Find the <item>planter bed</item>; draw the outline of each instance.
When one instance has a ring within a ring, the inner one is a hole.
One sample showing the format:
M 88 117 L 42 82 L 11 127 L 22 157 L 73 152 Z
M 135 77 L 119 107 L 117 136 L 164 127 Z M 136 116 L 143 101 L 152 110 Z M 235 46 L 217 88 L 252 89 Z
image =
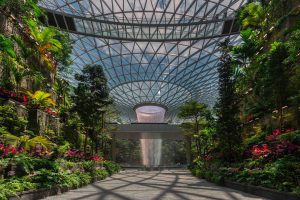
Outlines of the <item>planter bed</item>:
M 224 180 L 225 181 L 218 185 L 224 186 L 233 189 L 248 193 L 254 195 L 262 197 L 273 200 L 300 200 L 300 196 L 291 194 L 292 193 L 285 192 L 281 192 L 276 190 L 263 187 L 259 186 L 255 186 L 241 183 Z
M 47 197 L 61 194 L 69 191 L 73 189 L 78 189 L 78 188 L 86 186 L 85 184 L 84 184 L 79 187 L 70 188 L 66 187 L 61 187 L 57 186 L 47 189 L 40 189 L 25 191 L 20 193 L 19 192 L 17 196 L 13 196 L 9 197 L 9 200 L 33 200 L 42 199 Z M 93 177 L 93 178 L 90 184 L 94 183 L 98 181 L 105 180 L 100 178 L 102 177 Z

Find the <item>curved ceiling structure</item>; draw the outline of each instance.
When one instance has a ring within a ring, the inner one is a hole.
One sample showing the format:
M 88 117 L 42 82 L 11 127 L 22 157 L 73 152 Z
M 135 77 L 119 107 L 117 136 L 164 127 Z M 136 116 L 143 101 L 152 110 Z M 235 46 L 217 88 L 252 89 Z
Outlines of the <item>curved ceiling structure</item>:
M 48 19 L 50 23 L 70 32 L 71 37 L 74 42 L 74 47 L 72 57 L 74 62 L 73 67 L 75 72 L 81 69 L 85 64 L 99 64 L 103 66 L 107 76 L 111 94 L 125 119 L 132 122 L 136 120 L 134 106 L 144 104 L 158 104 L 167 108 L 166 116 L 168 121 L 174 121 L 178 106 L 192 98 L 212 106 L 217 98 L 218 81 L 217 66 L 220 54 L 218 50 L 218 44 L 226 38 L 230 37 L 232 44 L 239 43 L 238 30 L 234 21 L 235 12 L 248 0 L 43 0 L 40 5 L 48 11 Z M 70 73 L 68 78 L 73 79 Z

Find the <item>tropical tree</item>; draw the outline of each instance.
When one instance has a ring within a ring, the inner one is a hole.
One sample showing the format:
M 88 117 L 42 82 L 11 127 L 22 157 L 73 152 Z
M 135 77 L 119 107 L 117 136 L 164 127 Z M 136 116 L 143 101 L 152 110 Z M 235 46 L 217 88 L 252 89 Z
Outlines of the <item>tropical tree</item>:
M 188 132 L 190 133 L 186 134 L 187 160 L 189 164 L 191 161 L 191 156 L 190 158 L 192 141 L 193 138 L 195 142 L 197 155 L 202 155 L 201 148 L 201 139 L 199 135 L 200 127 L 200 122 L 203 116 L 204 117 L 205 117 L 208 111 L 207 107 L 205 104 L 198 102 L 194 100 L 189 100 L 191 101 L 188 101 L 179 108 L 178 118 L 179 117 L 188 120 L 188 121 L 182 124 L 182 127 Z
M 36 21 L 32 20 L 28 20 L 28 28 L 30 29 L 30 33 L 31 35 L 35 40 L 38 44 L 38 49 L 41 54 L 44 54 L 48 52 L 46 51 L 59 51 L 63 49 L 62 45 L 59 40 L 55 39 L 56 33 L 55 29 L 51 27 L 45 27 L 42 29 L 40 29 L 40 27 Z
M 207 112 L 207 106 L 204 104 L 194 100 L 189 100 L 191 101 L 188 101 L 179 108 L 179 111 L 178 116 L 181 118 L 190 119 L 193 123 L 194 129 L 194 133 L 198 133 L 199 131 L 199 125 L 200 119 L 203 115 L 204 117 L 205 112 Z
M 58 33 L 58 32 L 55 28 L 51 27 L 45 27 L 41 30 L 39 25 L 36 21 L 32 20 L 28 20 L 27 24 L 30 31 L 30 34 L 34 39 L 37 43 L 38 56 L 40 57 L 41 61 L 46 62 L 49 69 L 49 70 L 53 70 L 55 69 L 55 65 L 53 63 L 52 56 L 51 58 L 51 53 L 57 53 L 62 51 L 63 47 L 61 43 L 58 39 L 55 38 Z
M 106 106 L 112 103 L 109 97 L 107 82 L 102 66 L 98 65 L 85 65 L 80 74 L 76 74 L 75 78 L 78 82 L 78 84 L 74 91 L 73 99 L 75 104 L 74 109 L 80 117 L 85 127 L 86 131 L 86 137 L 84 146 L 84 150 L 86 151 L 87 141 L 87 137 L 91 138 L 95 145 L 95 150 L 97 153 L 99 145 L 97 138 L 97 131 L 101 125 L 101 118 L 103 118 L 105 111 L 105 106 Z
M 232 161 L 237 159 L 239 154 L 240 146 L 242 140 L 241 138 L 239 116 L 238 117 L 239 112 L 238 101 L 239 100 L 235 91 L 235 79 L 233 75 L 232 56 L 231 58 L 230 51 L 229 40 L 225 40 L 220 46 L 222 53 L 218 70 L 219 74 L 219 98 L 216 106 L 217 124 L 216 123 L 217 136 L 219 140 L 219 144 L 218 147 L 223 156 L 226 161 Z
M 56 93 L 56 94 L 58 97 L 56 102 L 59 107 L 61 104 L 66 105 L 70 105 L 71 101 L 69 97 L 70 92 L 71 88 L 69 82 L 63 79 L 58 77 L 55 81 L 53 85 L 53 88 Z
M 248 28 L 263 29 L 267 24 L 268 23 L 264 20 L 267 13 L 265 12 L 264 7 L 261 2 L 256 1 L 248 4 L 241 10 L 240 15 L 240 20 L 243 27 L 244 28 Z

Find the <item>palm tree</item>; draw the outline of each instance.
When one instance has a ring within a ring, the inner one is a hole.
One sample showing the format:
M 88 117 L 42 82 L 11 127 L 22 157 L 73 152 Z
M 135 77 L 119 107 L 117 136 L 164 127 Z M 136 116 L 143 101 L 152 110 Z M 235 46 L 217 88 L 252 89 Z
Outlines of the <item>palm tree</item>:
M 51 52 L 55 53 L 56 52 L 61 51 L 63 48 L 61 42 L 54 37 L 57 35 L 57 30 L 53 29 L 55 28 L 46 27 L 40 30 L 38 24 L 33 20 L 29 20 L 28 22 L 28 26 L 31 35 L 37 43 L 38 49 L 39 54 L 41 61 L 46 61 L 50 70 L 53 70 L 53 65 L 51 57 Z

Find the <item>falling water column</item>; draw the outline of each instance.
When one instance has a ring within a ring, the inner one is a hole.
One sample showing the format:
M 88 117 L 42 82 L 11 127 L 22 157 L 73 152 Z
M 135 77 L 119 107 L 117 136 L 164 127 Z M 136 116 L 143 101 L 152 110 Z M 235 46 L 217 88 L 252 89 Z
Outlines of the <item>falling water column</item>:
M 147 132 L 143 133 L 142 132 L 141 138 L 143 139 L 140 139 L 141 145 L 142 161 L 144 166 L 149 167 L 156 167 L 160 165 L 161 161 L 161 157 L 162 139 L 160 138 L 155 138 L 151 137 L 151 133 L 145 133 Z M 141 106 L 136 109 L 137 118 L 139 123 L 163 123 L 166 110 L 162 107 L 158 106 L 150 106 L 144 105 L 146 106 Z

